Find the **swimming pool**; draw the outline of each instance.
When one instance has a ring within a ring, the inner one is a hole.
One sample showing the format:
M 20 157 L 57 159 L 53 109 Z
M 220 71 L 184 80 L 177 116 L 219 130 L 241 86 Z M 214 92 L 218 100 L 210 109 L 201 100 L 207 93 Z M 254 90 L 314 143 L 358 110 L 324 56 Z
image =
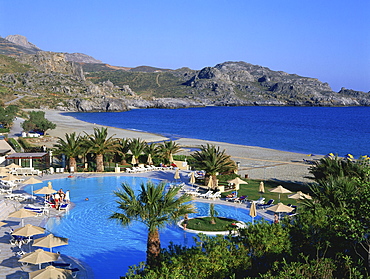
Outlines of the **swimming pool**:
M 52 180 L 53 188 L 58 190 L 62 187 L 64 191 L 71 190 L 71 200 L 76 206 L 66 214 L 49 219 L 46 229 L 56 235 L 69 238 L 69 245 L 55 248 L 52 250 L 59 251 L 63 254 L 74 257 L 88 264 L 92 269 L 96 279 L 115 278 L 125 275 L 129 266 L 146 260 L 146 252 L 147 231 L 145 226 L 138 222 L 133 223 L 130 227 L 124 228 L 108 218 L 117 208 L 116 198 L 112 192 L 121 189 L 121 183 L 126 182 L 136 189 L 143 182 L 147 182 L 147 178 L 117 176 L 108 176 L 106 177 L 84 178 L 78 177 Z M 194 234 L 185 232 L 175 225 L 169 225 L 160 231 L 161 247 L 167 247 L 171 241 L 177 244 L 190 246 L 194 244 L 193 238 Z M 228 217 L 247 222 L 251 220 L 248 210 L 231 206 L 215 205 L 215 209 L 219 212 L 220 216 Z M 197 213 L 188 217 L 209 215 L 209 204 L 196 202 Z M 34 185 L 35 190 L 47 185 L 47 181 L 42 185 Z M 31 186 L 27 186 L 25 190 L 31 193 Z M 86 196 L 89 200 L 85 201 Z

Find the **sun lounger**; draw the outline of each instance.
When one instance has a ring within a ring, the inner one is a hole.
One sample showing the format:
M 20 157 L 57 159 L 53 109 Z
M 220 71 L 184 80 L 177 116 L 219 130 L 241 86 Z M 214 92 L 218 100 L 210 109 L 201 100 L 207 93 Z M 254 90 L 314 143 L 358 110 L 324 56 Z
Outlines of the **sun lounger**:
M 214 199 L 219 199 L 221 196 L 221 192 L 215 192 L 217 193 L 213 193 L 206 197 L 209 199 L 216 200 Z
M 211 191 L 209 191 L 203 194 L 200 194 L 199 197 L 206 198 L 208 198 L 209 194 L 210 195 L 214 193 Z
M 266 209 L 268 207 L 273 205 L 274 199 L 270 199 L 266 204 L 259 205 L 259 207 L 263 207 L 261 208 Z
M 58 210 L 68 210 L 68 208 L 69 204 L 63 204 L 59 206 Z
M 72 264 L 68 263 L 54 262 L 51 262 L 51 265 L 55 267 L 70 267 L 71 265 Z
M 234 200 L 234 204 L 236 202 L 240 203 L 245 202 L 247 202 L 247 197 L 249 196 L 244 195 L 240 197 L 238 197 L 235 199 Z

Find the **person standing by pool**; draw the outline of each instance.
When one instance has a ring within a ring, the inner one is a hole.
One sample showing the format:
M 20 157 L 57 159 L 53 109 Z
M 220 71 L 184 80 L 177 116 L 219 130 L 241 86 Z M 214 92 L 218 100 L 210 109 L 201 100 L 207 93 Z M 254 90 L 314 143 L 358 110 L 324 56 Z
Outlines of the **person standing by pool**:
M 183 228 L 186 229 L 187 228 L 188 220 L 188 214 L 185 214 L 183 224 Z

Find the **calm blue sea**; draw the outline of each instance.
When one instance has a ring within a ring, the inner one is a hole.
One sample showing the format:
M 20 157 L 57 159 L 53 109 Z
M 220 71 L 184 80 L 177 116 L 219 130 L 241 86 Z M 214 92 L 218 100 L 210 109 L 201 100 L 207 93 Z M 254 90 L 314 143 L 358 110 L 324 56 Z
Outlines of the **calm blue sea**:
M 85 113 L 66 113 L 69 115 L 81 120 L 93 123 L 121 128 L 155 133 L 174 138 L 184 137 L 246 145 L 257 146 L 301 153 L 326 154 L 331 152 L 343 156 L 349 152 L 356 157 L 363 155 L 370 155 L 370 107 L 265 107 L 253 106 L 251 107 L 212 107 L 177 109 L 138 109 L 125 112 Z

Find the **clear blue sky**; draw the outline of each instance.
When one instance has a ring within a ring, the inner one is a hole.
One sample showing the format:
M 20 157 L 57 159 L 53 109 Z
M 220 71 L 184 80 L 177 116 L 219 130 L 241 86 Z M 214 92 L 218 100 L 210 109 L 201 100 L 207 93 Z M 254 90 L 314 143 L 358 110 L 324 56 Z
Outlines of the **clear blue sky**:
M 342 87 L 366 92 L 370 91 L 370 1 L 316 0 L 307 1 L 287 0 L 267 0 L 263 1 L 249 0 L 195 0 L 179 1 L 107 0 L 103 1 L 85 0 L 0 0 L 0 36 L 18 34 L 26 36 L 28 40 L 44 50 L 60 52 L 79 52 L 84 53 L 111 65 L 133 67 L 144 65 L 174 69 L 186 66 L 193 69 L 199 69 L 227 61 L 243 61 L 287 72 L 315 78 L 328 83 L 336 92 Z

